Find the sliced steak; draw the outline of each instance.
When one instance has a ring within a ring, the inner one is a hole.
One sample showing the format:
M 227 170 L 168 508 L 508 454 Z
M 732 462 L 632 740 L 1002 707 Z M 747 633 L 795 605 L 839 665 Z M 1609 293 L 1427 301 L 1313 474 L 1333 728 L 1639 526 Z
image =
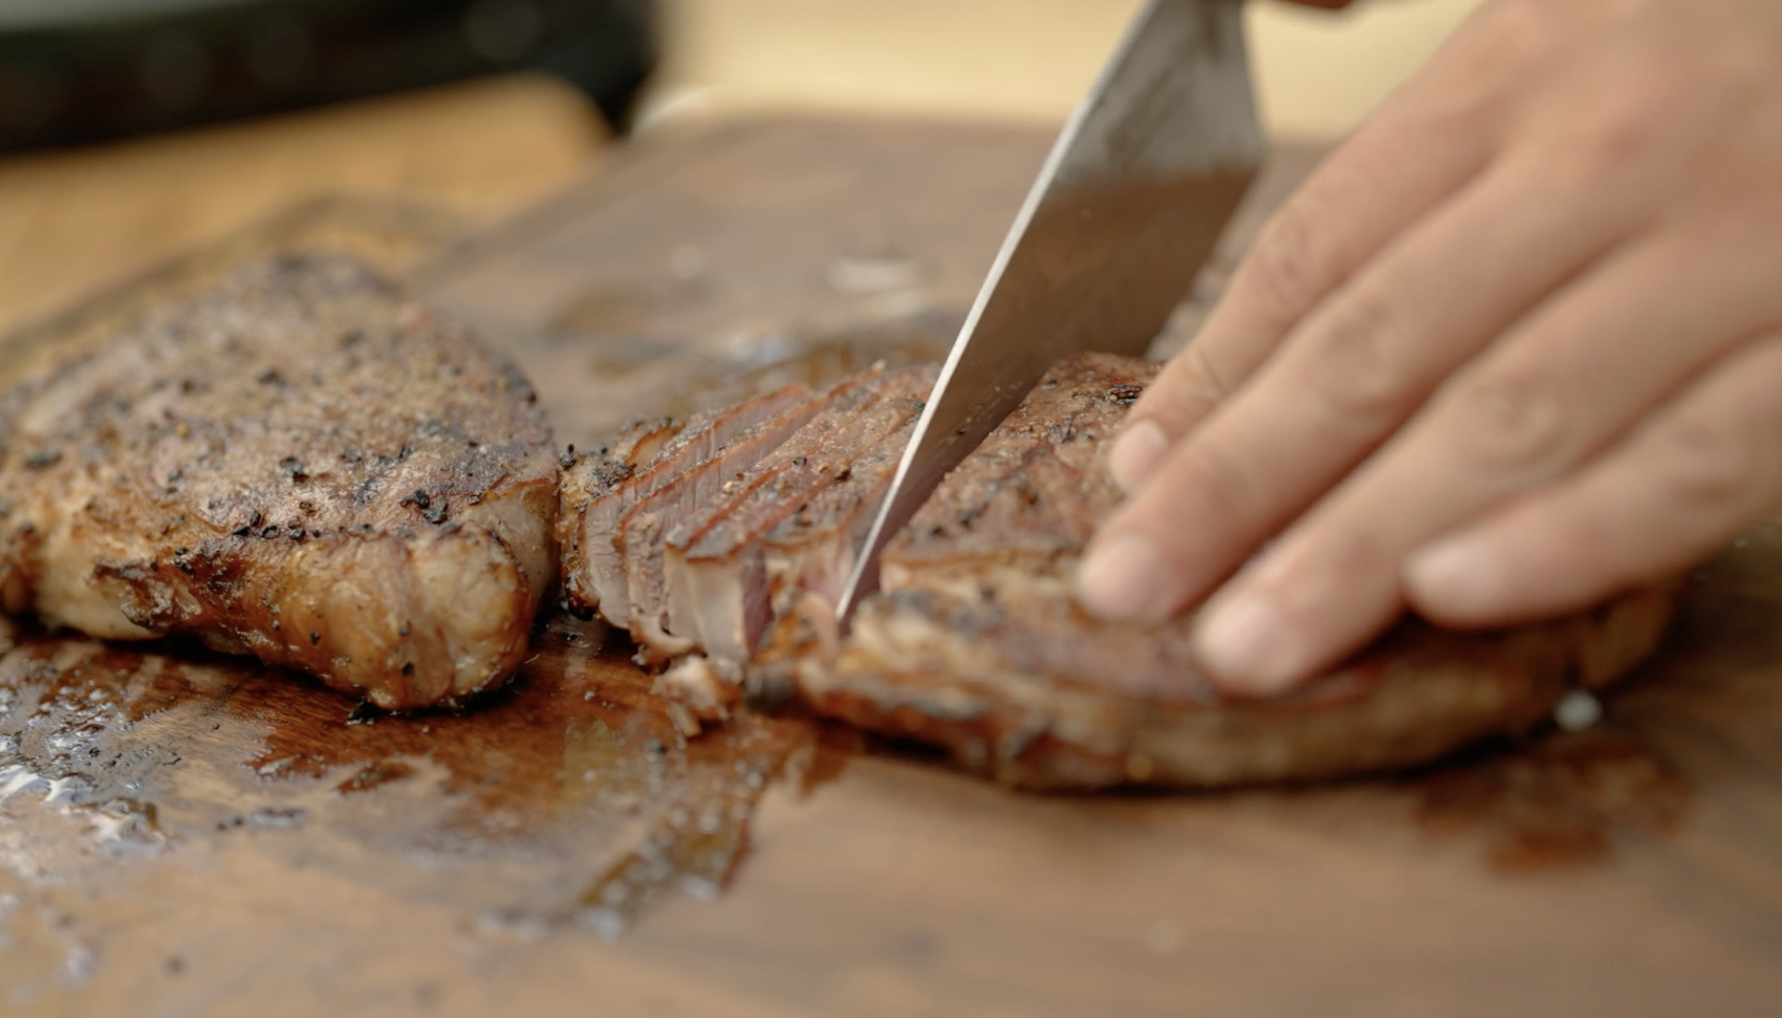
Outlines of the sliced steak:
M 704 508 L 743 488 L 751 470 L 817 417 L 849 412 L 859 381 L 850 379 L 797 403 L 739 436 L 702 462 L 687 469 L 639 499 L 622 515 L 616 540 L 622 559 L 627 588 L 628 629 L 646 652 L 644 658 L 659 661 L 697 649 L 697 642 L 666 630 L 667 589 L 663 571 L 664 543 L 667 534 Z
M 837 386 L 838 399 L 771 455 L 740 478 L 735 486 L 677 527 L 668 537 L 664 564 L 669 628 L 713 656 L 739 662 L 746 660 L 771 615 L 769 575 L 764 553 L 767 542 L 790 517 L 810 521 L 831 490 L 849 483 L 854 465 L 915 419 L 935 376 L 934 369 L 926 367 L 890 372 L 873 371 Z
M 809 591 L 836 602 L 851 576 L 879 506 L 890 484 L 923 408 L 922 400 L 932 388 L 937 369 L 926 373 L 921 389 L 907 403 L 901 426 L 881 438 L 837 477 L 835 483 L 816 493 L 805 507 L 781 520 L 764 542 L 766 573 L 775 616 L 786 613 L 800 594 Z
M 390 709 L 457 699 L 511 673 L 525 653 L 536 606 L 555 581 L 558 464 L 532 390 L 512 365 L 482 349 L 463 328 L 437 316 L 355 262 L 337 256 L 275 259 L 248 268 L 200 298 L 152 311 L 93 353 L 20 385 L 0 399 L 0 595 L 5 607 L 113 640 L 189 633 L 220 649 L 303 670 Z
M 803 385 L 794 385 L 728 409 L 697 415 L 664 442 L 653 438 L 639 441 L 636 449 L 627 449 L 617 442 L 607 454 L 591 456 L 574 465 L 564 483 L 577 494 L 573 502 L 565 502 L 565 513 L 576 529 L 576 555 L 566 587 L 573 607 L 598 612 L 610 623 L 628 628 L 631 614 L 625 564 L 621 553 L 622 519 L 634 505 L 767 422 L 786 414 L 801 414 L 814 395 Z M 651 445 L 660 446 L 653 456 L 641 458 Z
M 1652 653 L 1674 610 L 1674 590 L 1652 590 L 1626 596 L 1594 612 L 1546 625 L 1493 634 L 1455 634 L 1410 621 L 1298 696 L 1266 701 L 1225 701 L 1216 696 L 1186 656 L 1186 626 L 1178 623 L 1159 633 L 1090 624 L 1070 607 L 1062 576 L 1048 583 L 991 581 L 970 599 L 950 590 L 911 588 L 862 603 L 845 642 L 835 636 L 832 604 L 813 595 L 772 630 L 762 664 L 750 678 L 759 691 L 797 690 L 818 712 L 858 726 L 943 747 L 959 764 L 1009 785 L 1040 789 L 1088 789 L 1128 783 L 1204 787 L 1268 781 L 1319 779 L 1422 763 L 1484 738 L 1538 724 L 1573 686 L 1604 687 Z
M 1070 596 L 1070 578 L 1095 526 L 1119 501 L 1105 466 L 1106 449 L 1124 411 L 1157 370 L 1151 363 L 1088 354 L 1062 362 L 994 434 L 947 479 L 884 553 L 884 591 L 863 601 L 845 638 L 835 628 L 832 598 L 808 591 L 771 629 L 749 678 L 761 696 L 795 691 L 817 711 L 862 727 L 939 745 L 961 764 L 1012 785 L 1037 788 L 1091 788 L 1124 783 L 1197 786 L 1328 777 L 1423 762 L 1483 737 L 1535 725 L 1573 686 L 1601 689 L 1654 650 L 1674 609 L 1674 589 L 1635 592 L 1588 614 L 1503 632 L 1460 634 L 1409 620 L 1356 658 L 1292 696 L 1268 700 L 1227 699 L 1197 670 L 1189 651 L 1190 619 L 1149 626 L 1110 624 L 1084 614 Z
M 581 545 L 582 521 L 592 502 L 632 476 L 640 465 L 652 460 L 683 428 L 684 423 L 669 417 L 632 422 L 612 441 L 580 457 L 571 457 L 564 465 L 561 479 L 560 506 L 555 529 L 560 550 L 566 603 L 583 611 L 592 611 L 599 601 L 590 584 L 591 577 Z
M 901 587 L 913 571 L 960 567 L 970 572 L 988 561 L 1039 567 L 1080 550 L 1122 497 L 1103 463 L 1108 445 L 1130 406 L 1161 367 L 1146 360 L 1086 354 L 1060 363 L 1041 380 L 1032 392 L 940 486 L 887 547 L 881 559 L 881 584 L 887 591 Z

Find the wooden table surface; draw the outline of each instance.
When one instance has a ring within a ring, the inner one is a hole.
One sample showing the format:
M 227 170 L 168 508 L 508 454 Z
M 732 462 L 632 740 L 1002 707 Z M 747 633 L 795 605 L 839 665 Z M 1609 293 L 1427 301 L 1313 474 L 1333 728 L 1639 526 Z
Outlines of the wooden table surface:
M 301 201 L 329 194 L 386 195 L 436 202 L 479 224 L 512 213 L 581 177 L 606 146 L 604 131 L 593 108 L 573 89 L 548 79 L 522 76 L 490 79 L 309 112 L 90 148 L 0 158 L 0 334 L 62 310 L 76 300 L 135 276 L 168 259 L 217 240 Z
M 308 682 L 174 646 L 106 647 L 78 638 L 17 630 L 0 662 L 0 1006 L 19 1014 L 581 1013 L 679 1015 L 1233 1015 L 1771 1014 L 1782 984 L 1782 528 L 1760 528 L 1698 576 L 1675 637 L 1584 733 L 1541 732 L 1422 772 L 1322 787 L 1189 795 L 1050 797 L 1010 794 L 916 756 L 801 719 L 748 716 L 684 744 L 618 638 L 593 625 L 552 619 L 519 680 L 470 713 L 348 719 L 354 704 Z M 339 243 L 384 260 L 523 360 L 566 441 L 588 441 L 639 403 L 696 405 L 801 372 L 832 373 L 862 356 L 914 356 L 944 339 L 961 314 L 1046 144 L 1032 131 L 888 124 L 764 123 L 651 142 L 538 212 L 426 256 L 439 221 L 364 205 L 325 208 L 26 336 L 32 342 L 93 329 L 147 295 L 189 287 L 250 247 Z M 1308 160 L 1289 152 L 1260 191 L 1239 238 Z

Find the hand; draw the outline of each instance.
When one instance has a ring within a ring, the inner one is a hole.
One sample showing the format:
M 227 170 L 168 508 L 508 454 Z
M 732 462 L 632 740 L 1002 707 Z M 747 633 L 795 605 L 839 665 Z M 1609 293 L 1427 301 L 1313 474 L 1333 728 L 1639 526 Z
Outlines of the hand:
M 1768 0 L 1495 0 L 1318 170 L 1270 223 L 1205 327 L 1134 408 L 1111 455 L 1115 474 L 1131 497 L 1097 537 L 1078 577 L 1081 602 L 1107 617 L 1164 617 L 1196 602 L 1225 581 L 1197 621 L 1196 646 L 1206 668 L 1229 690 L 1265 695 L 1290 688 L 1367 642 L 1409 606 L 1444 625 L 1506 625 L 1574 609 L 1691 564 L 1782 504 L 1782 2 Z

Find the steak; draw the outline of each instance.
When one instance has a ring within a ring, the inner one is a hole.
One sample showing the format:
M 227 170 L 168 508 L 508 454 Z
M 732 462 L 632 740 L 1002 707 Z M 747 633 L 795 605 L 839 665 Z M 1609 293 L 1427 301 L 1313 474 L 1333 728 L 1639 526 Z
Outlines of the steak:
M 622 521 L 632 508 L 670 482 L 722 452 L 733 463 L 767 454 L 772 444 L 753 440 L 744 449 L 739 440 L 784 414 L 803 415 L 813 412 L 809 388 L 797 384 L 730 408 L 695 416 L 683 426 L 666 421 L 633 426 L 607 448 L 578 460 L 565 470 L 559 533 L 570 532 L 574 554 L 566 563 L 566 591 L 572 608 L 598 613 L 614 626 L 629 627 L 631 618 L 629 587 L 622 551 Z M 801 423 L 809 416 L 795 416 L 789 419 Z
M 836 483 L 815 494 L 804 510 L 784 518 L 765 539 L 766 570 L 776 618 L 786 612 L 799 594 L 809 591 L 836 603 L 853 572 L 880 503 L 887 491 L 923 408 L 922 400 L 912 400 L 904 423 L 873 446 L 839 474 Z M 924 394 L 932 389 L 934 374 L 925 379 Z
M 833 391 L 821 397 L 803 401 L 748 430 L 707 459 L 683 471 L 635 503 L 620 518 L 616 541 L 624 567 L 629 628 L 634 639 L 663 655 L 685 654 L 696 646 L 692 641 L 674 636 L 664 629 L 666 591 L 662 565 L 665 533 L 687 515 L 716 500 L 742 482 L 751 466 L 772 452 L 838 398 Z
M 1070 594 L 1071 576 L 1096 526 L 1120 501 L 1104 459 L 1125 410 L 1157 373 L 1155 363 L 1091 353 L 1067 359 L 1053 369 L 1008 419 L 944 481 L 883 554 L 881 592 L 863 600 L 845 637 L 834 622 L 834 594 L 808 586 L 793 593 L 750 668 L 748 684 L 758 698 L 801 697 L 814 711 L 864 728 L 940 746 L 959 764 L 1009 785 L 1046 789 L 1083 789 L 1130 783 L 1192 787 L 1320 778 L 1422 763 L 1473 741 L 1537 724 L 1572 688 L 1601 689 L 1653 651 L 1674 611 L 1675 588 L 1635 592 L 1590 612 L 1536 626 L 1491 633 L 1454 633 L 1410 619 L 1360 655 L 1293 695 L 1265 700 L 1227 698 L 1197 669 L 1190 652 L 1190 618 L 1152 625 L 1110 624 L 1081 612 Z
M 566 604 L 589 613 L 597 609 L 599 598 L 593 584 L 592 569 L 581 546 L 584 516 L 596 498 L 604 497 L 636 472 L 639 465 L 653 459 L 683 428 L 683 423 L 667 417 L 631 422 L 617 437 L 591 453 L 575 458 L 572 450 L 561 475 L 559 512 L 556 518 L 555 532 L 560 550 Z
M 252 265 L 197 299 L 151 311 L 95 352 L 25 381 L 0 398 L 0 607 L 113 640 L 189 634 L 220 650 L 302 670 L 391 710 L 454 701 L 510 674 L 523 658 L 538 603 L 555 582 L 558 555 L 551 528 L 558 501 L 558 472 L 550 431 L 528 383 L 511 364 L 481 348 L 467 331 L 429 311 L 356 262 L 338 256 L 284 257 Z
M 822 521 L 833 530 L 855 506 L 835 504 L 834 492 L 859 490 L 864 477 L 855 477 L 855 466 L 887 445 L 901 446 L 936 378 L 933 367 L 890 372 L 874 371 L 837 385 L 841 397 L 742 477 L 733 488 L 686 519 L 667 536 L 665 569 L 670 629 L 697 644 L 708 655 L 738 662 L 746 661 L 772 614 L 774 581 L 784 582 L 791 558 L 807 547 L 807 542 L 785 540 L 809 532 Z M 770 546 L 775 559 L 771 569 L 768 562 Z

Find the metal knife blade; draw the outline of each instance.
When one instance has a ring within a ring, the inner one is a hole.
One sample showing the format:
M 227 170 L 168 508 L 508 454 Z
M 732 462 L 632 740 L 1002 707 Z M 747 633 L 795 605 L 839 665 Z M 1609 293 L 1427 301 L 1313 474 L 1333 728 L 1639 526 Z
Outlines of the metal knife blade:
M 836 610 L 844 622 L 861 596 L 876 589 L 878 553 L 950 471 L 1004 419 L 1059 357 L 1087 349 L 1141 355 L 1187 292 L 1260 166 L 1264 147 L 1255 116 L 1238 0 L 1150 0 L 1057 140 L 1008 235 L 937 380 Z

